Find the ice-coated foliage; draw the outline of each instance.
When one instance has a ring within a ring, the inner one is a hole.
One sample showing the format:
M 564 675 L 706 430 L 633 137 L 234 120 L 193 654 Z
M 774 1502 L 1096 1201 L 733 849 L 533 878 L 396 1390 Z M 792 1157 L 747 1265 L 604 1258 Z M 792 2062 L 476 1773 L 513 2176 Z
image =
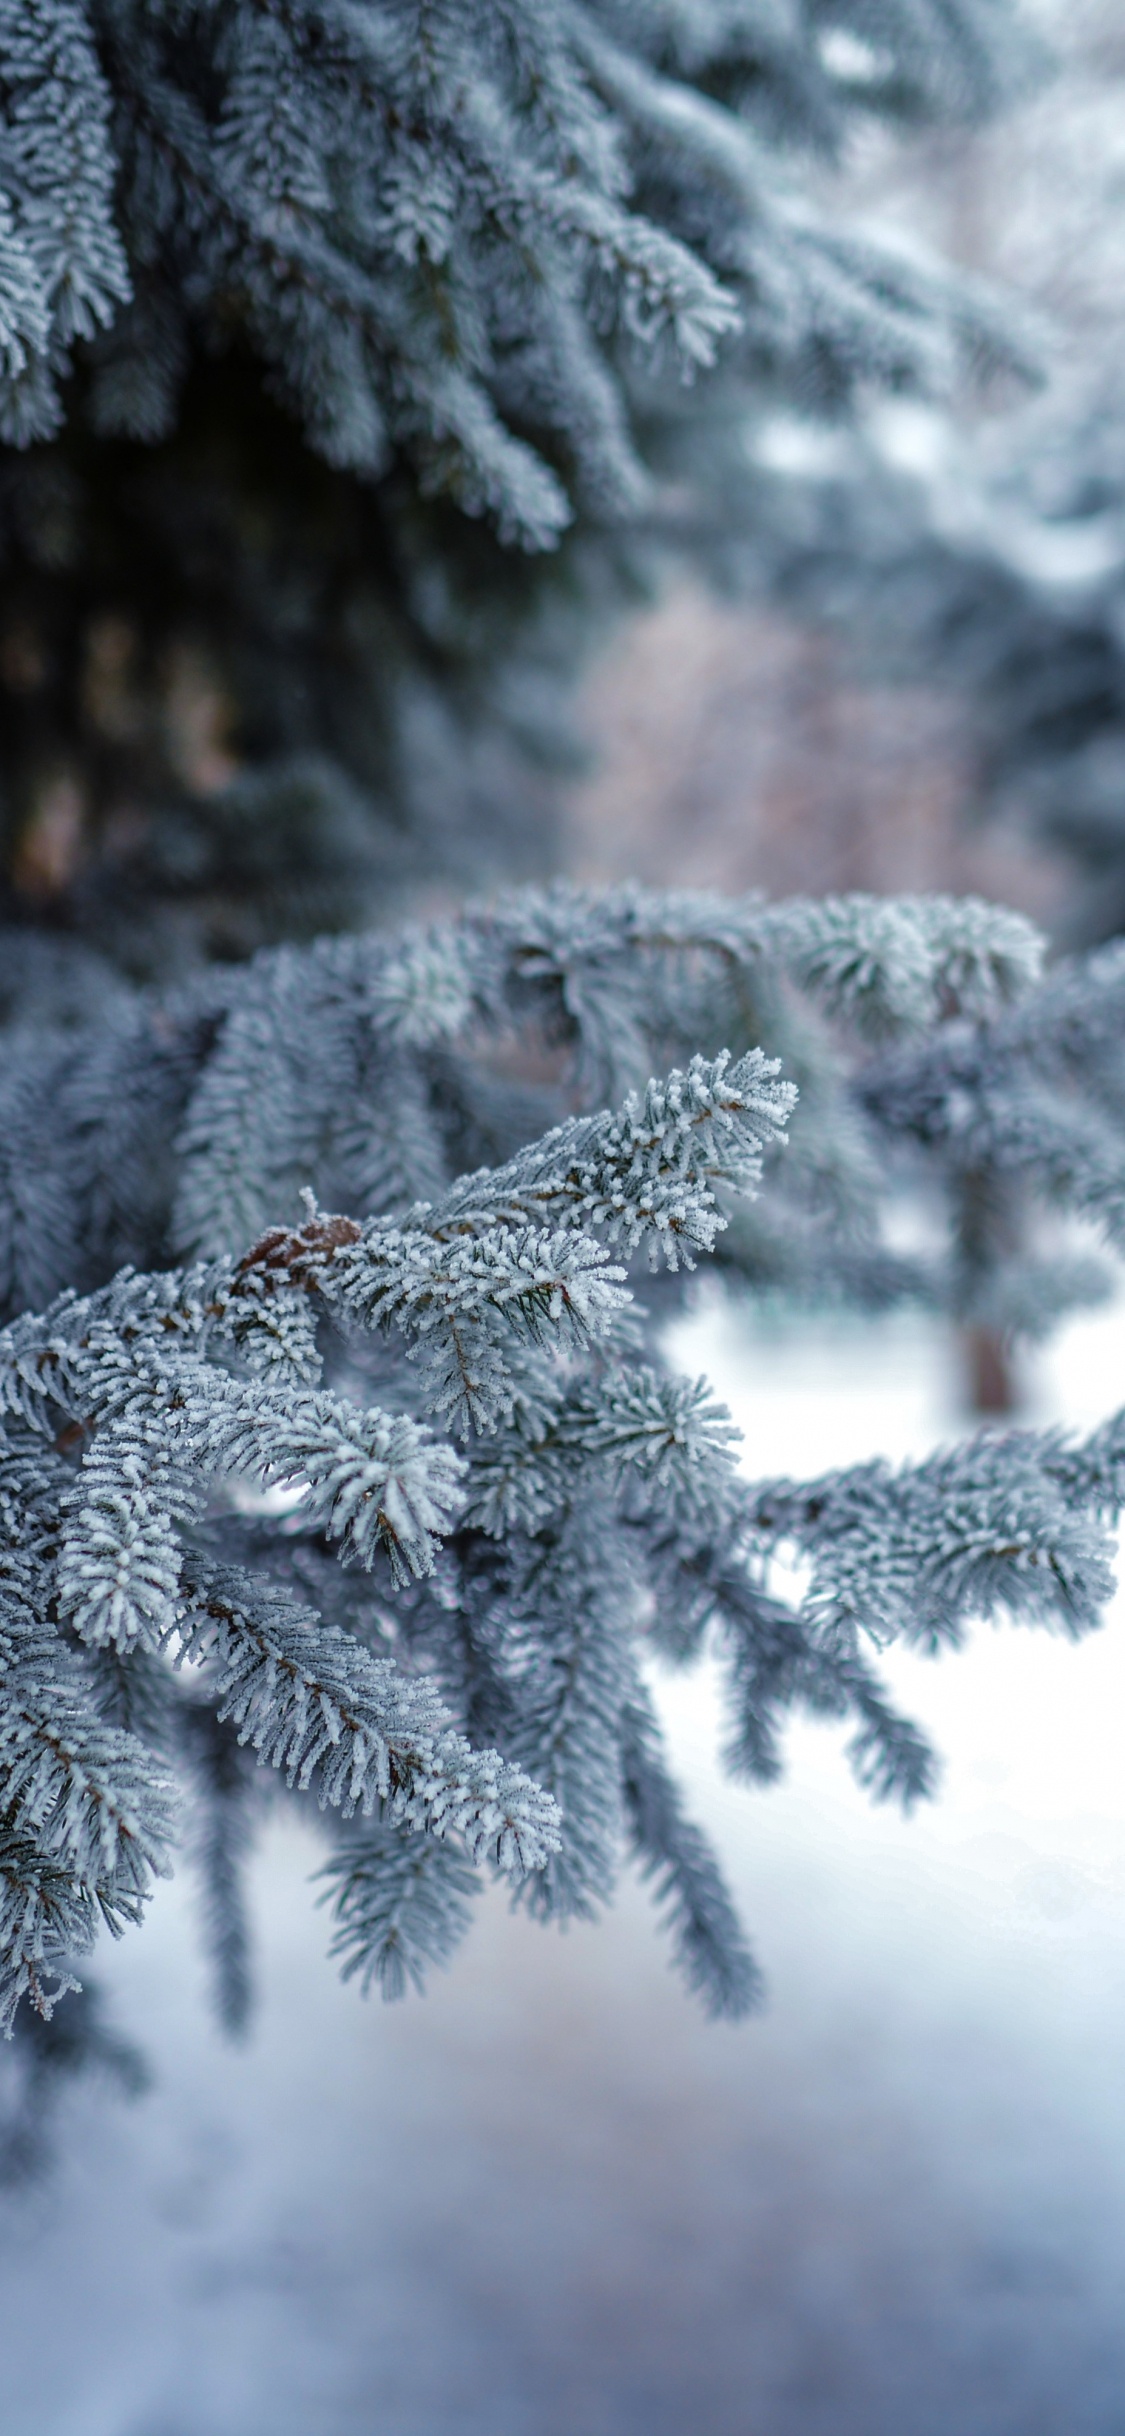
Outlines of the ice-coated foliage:
M 461 889 L 544 872 L 556 861 L 557 772 L 575 758 L 570 686 L 594 639 L 663 565 L 667 546 L 713 558 L 716 528 L 753 540 L 760 483 L 746 443 L 750 420 L 777 403 L 835 417 L 870 386 L 934 393 L 1011 353 L 1010 316 L 907 248 L 856 229 L 822 187 L 828 164 L 871 119 L 908 126 L 979 116 L 1010 83 L 1021 42 L 1004 0 L 680 0 L 670 7 L 600 0 L 13 0 L 0 13 L 0 915 L 55 919 L 147 973 L 386 916 L 389 895 L 445 872 Z
M 88 340 L 111 323 L 132 291 L 125 251 L 112 211 L 116 167 L 111 139 L 112 101 L 98 59 L 94 26 L 80 0 L 6 1 L 0 16 L 0 89 L 3 99 L 2 201 L 0 205 L 0 359 L 3 365 L 0 436 L 20 446 L 53 430 L 60 416 L 56 380 L 76 339 Z
M 250 1988 L 239 1870 L 268 1781 L 322 1814 L 332 1839 L 324 1892 L 344 1973 L 395 1997 L 451 1954 L 488 1870 L 538 1919 L 587 1916 L 609 1901 L 623 1854 L 649 1877 L 687 1982 L 718 2015 L 752 2004 L 758 1977 L 716 1863 L 667 1770 L 650 1670 L 717 1654 L 730 1691 L 729 1765 L 753 1780 L 777 1775 L 780 1727 L 796 1704 L 845 1721 L 860 1781 L 907 1803 L 931 1788 L 926 1742 L 888 1703 L 864 1643 L 956 1644 L 971 1617 L 1003 1615 L 1077 1634 L 1094 1626 L 1110 1587 L 1108 1528 L 1125 1498 L 1121 1416 L 1080 1444 L 1027 1430 L 986 1435 L 901 1471 L 874 1463 L 812 1483 L 750 1482 L 737 1469 L 737 1433 L 707 1387 L 668 1370 L 655 1321 L 686 1275 L 716 1256 L 729 1286 L 995 1310 L 1015 1266 L 1028 1305 L 1029 1254 L 991 1219 L 1007 1191 L 1082 1213 L 1119 1241 L 1125 1194 L 1119 952 L 1040 977 L 1036 934 L 1003 909 L 950 901 L 748 901 L 558 890 L 506 900 L 444 926 L 276 952 L 170 997 L 112 989 L 3 1033 L 7 1325 L 0 1334 L 0 1827 L 5 2021 L 26 1994 L 47 2015 L 104 1924 L 127 1926 L 183 1841 L 198 1865 L 221 2010 L 239 2028 Z M 945 1202 L 947 1229 L 912 1259 L 888 1247 L 881 1219 L 902 1184 Z M 1043 1322 L 1076 1289 L 1059 1264 L 1042 1264 L 1034 1319 Z M 797 1563 L 801 1589 L 779 1597 L 776 1557 Z
M 1017 48 L 996 0 L 489 0 L 0 0 L 0 722 L 3 936 L 0 946 L 0 1999 L 47 2024 L 98 1932 L 132 1923 L 179 1843 L 195 1861 L 220 2010 L 238 2028 L 250 1990 L 240 1875 L 266 1785 L 324 1818 L 332 1945 L 346 1972 L 395 1996 L 449 1956 L 488 1871 L 540 1918 L 587 1914 L 609 1899 L 623 1853 L 649 1877 L 687 1981 L 718 2014 L 752 2003 L 757 1975 L 716 1865 L 665 1766 L 648 1670 L 717 1650 L 729 1681 L 731 1765 L 765 1780 L 795 1703 L 846 1720 L 862 1780 L 908 1801 L 930 1784 L 927 1746 L 887 1703 L 860 1639 L 918 1626 L 949 1640 L 977 1605 L 1088 1624 L 1106 1581 L 1097 1519 L 1115 1507 L 1116 1439 L 1085 1450 L 997 1440 L 980 1466 L 791 1489 L 742 1481 L 728 1416 L 662 1361 L 658 1318 L 705 1261 L 740 1292 L 781 1290 L 879 1305 L 906 1295 L 1025 1327 L 1091 1282 L 1035 1263 L 1022 1212 L 1049 1202 L 1119 1224 L 1112 968 L 1038 982 L 1039 942 L 1017 918 L 977 905 L 527 894 L 428 928 L 364 933 L 401 880 L 544 868 L 541 802 L 510 774 L 560 755 L 559 676 L 666 543 L 715 558 L 717 525 L 753 548 L 758 480 L 747 424 L 775 403 L 835 414 L 866 384 L 928 392 L 1012 354 L 1006 327 L 970 287 L 848 226 L 799 165 L 830 160 L 861 121 L 942 122 L 993 106 Z M 923 1250 L 896 1250 L 882 1219 L 900 1185 L 940 1212 Z M 805 1602 L 776 1596 L 776 1549 L 805 1564 Z M 191 973 L 291 931 L 315 942 Z M 84 935 L 154 986 L 134 987 L 77 941 Z
M 463 1437 L 565 1404 L 573 1364 L 604 1340 L 602 1397 L 612 1418 L 615 1326 L 624 1298 L 613 1248 L 649 1242 L 671 1260 L 707 1244 L 716 1226 L 715 1182 L 748 1188 L 793 1099 L 758 1051 L 739 1060 L 698 1061 L 610 1117 L 571 1120 L 494 1174 L 482 1173 L 397 1222 L 323 1218 L 313 1207 L 297 1231 L 271 1230 L 244 1256 L 145 1277 L 128 1270 L 91 1298 L 66 1294 L 43 1314 L 13 1321 L 0 1346 L 0 1400 L 4 1413 L 3 1695 L 5 2020 L 25 1991 L 48 2012 L 97 1922 L 135 1918 L 173 1837 L 165 1767 L 137 1725 L 125 1732 L 98 1717 L 99 1658 L 172 1652 L 261 1759 L 344 1818 L 377 1816 L 392 1855 L 409 1835 L 436 1837 L 516 1878 L 555 1870 L 550 1908 L 581 1908 L 610 1889 L 612 1793 L 588 1767 L 591 1718 L 599 1768 L 612 1777 L 621 1709 L 633 1675 L 625 1628 L 634 1585 L 603 1586 L 602 1613 L 575 1614 L 577 1543 L 567 1566 L 564 1531 L 522 1552 L 549 1647 L 551 1606 L 544 1576 L 554 1566 L 559 1630 L 589 1645 L 557 1682 L 558 1660 L 537 1650 L 529 1611 L 508 1654 L 510 1750 L 524 1749 L 550 1787 L 569 1783 L 575 1799 L 564 1831 L 555 1799 L 511 1757 L 469 1746 L 442 1694 L 428 1609 L 429 1669 L 410 1671 L 381 1652 L 388 1635 L 373 1595 L 365 1644 L 298 1602 L 285 1578 L 285 1548 L 295 1533 L 383 1575 L 382 1592 L 432 1578 L 442 1540 L 474 1517 L 472 1466 L 416 1415 L 446 1417 L 452 1375 Z M 401 1376 L 410 1409 L 364 1411 L 314 1382 L 321 1363 L 309 1330 L 288 1339 L 276 1315 L 311 1306 L 342 1334 L 393 1328 L 430 1358 Z M 208 1523 L 227 1492 L 297 1487 L 273 1574 L 208 1557 Z M 460 1898 L 464 1864 L 441 1877 L 410 1871 L 395 1904 L 395 1950 L 441 1951 L 450 1931 L 440 1889 Z M 629 1411 L 618 1449 L 623 1469 L 661 1427 L 671 1415 Z M 393 1988 L 388 1925 L 370 1966 Z M 353 1870 L 340 1897 L 353 1934 L 358 1913 Z M 707 1436 L 695 1431 L 685 1462 L 692 1477 Z M 561 1522 L 558 1483 L 540 1519 Z M 604 1474 L 603 1433 L 595 1432 L 594 1466 Z M 722 1431 L 708 1442 L 727 1471 Z
M 644 485 L 615 353 L 664 348 L 689 377 L 738 331 L 759 357 L 835 356 L 845 379 L 865 365 L 911 370 L 926 353 L 925 277 L 877 256 L 793 200 L 770 161 L 769 136 L 830 150 L 859 95 L 870 113 L 964 116 L 989 104 L 1002 77 L 1004 15 L 992 5 L 801 7 L 786 26 L 758 4 L 643 10 L 616 0 L 517 0 L 484 9 L 468 0 L 94 0 L 31 0 L 0 15 L 0 86 L 4 107 L 1 437 L 19 443 L 54 432 L 72 342 L 96 338 L 90 408 L 97 429 L 157 439 L 171 428 L 184 371 L 199 340 L 246 340 L 328 461 L 375 475 L 398 448 L 416 461 L 423 481 L 492 516 L 532 549 L 549 545 L 572 514 L 572 489 L 628 511 Z M 850 76 L 839 49 L 849 21 L 869 73 Z M 532 435 L 555 440 L 568 463 L 560 469 Z
M 632 889 L 601 895 L 559 887 L 512 896 L 451 923 L 267 952 L 242 969 L 213 971 L 175 993 L 130 992 L 88 970 L 85 1020 L 73 970 L 36 956 L 27 934 L 6 934 L 20 968 L 17 1007 L 34 1004 L 37 1018 L 9 1026 L 0 1076 L 0 1311 L 40 1305 L 64 1286 L 92 1287 L 128 1260 L 147 1268 L 184 1254 L 231 1253 L 277 1219 L 297 1220 L 302 1189 L 359 1216 L 400 1213 L 482 1162 L 497 1163 L 570 1109 L 620 1098 L 665 1063 L 759 1045 L 782 1058 L 802 1097 L 793 1143 L 764 1200 L 740 1209 L 718 1248 L 754 1277 L 798 1284 L 818 1272 L 878 1298 L 901 1273 L 872 1232 L 885 1142 L 872 1149 L 871 1120 L 894 1139 L 918 1135 L 923 1082 L 898 1084 L 912 1039 L 941 1041 L 941 1057 L 997 1054 L 980 1022 L 1019 998 L 1037 972 L 1041 945 L 1028 924 L 998 908 L 951 900 L 734 900 Z M 555 1204 L 544 1194 L 523 1257 L 548 1259 Z M 578 1244 L 567 1251 L 575 1294 L 602 1291 Z M 424 1291 L 423 1268 L 395 1281 L 396 1310 Z M 460 1252 L 466 1292 L 487 1248 Z M 265 1363 L 276 1340 L 260 1336 L 256 1358 Z M 952 1169 L 964 1144 L 939 1149 Z M 1084 1069 L 1068 1078 L 1081 1105 Z

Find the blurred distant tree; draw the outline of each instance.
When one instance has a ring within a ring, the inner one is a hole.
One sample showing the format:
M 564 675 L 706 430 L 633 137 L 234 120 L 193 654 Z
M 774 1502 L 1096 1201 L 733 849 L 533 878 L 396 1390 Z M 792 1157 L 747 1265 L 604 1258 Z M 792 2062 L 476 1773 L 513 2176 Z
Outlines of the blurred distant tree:
M 1108 939 L 1125 929 L 1125 404 L 1117 383 L 1099 383 L 1093 396 L 1055 400 L 997 436 L 991 448 L 936 449 L 933 472 L 923 477 L 896 469 L 867 439 L 844 442 L 839 468 L 817 482 L 775 480 L 771 509 L 762 502 L 753 577 L 798 614 L 846 638 L 848 663 L 855 674 L 944 688 L 958 703 L 965 813 L 1028 834 L 1060 857 L 1054 928 L 1070 944 Z
M 756 431 L 758 482 L 754 533 L 727 523 L 725 567 L 731 590 L 786 609 L 798 627 L 828 639 L 843 681 L 878 692 L 927 686 L 958 726 L 955 785 L 968 829 L 988 820 L 992 837 L 1030 837 L 1049 852 L 1057 876 L 1050 926 L 1071 942 L 1103 940 L 1125 929 L 1125 403 L 1123 382 L 1121 130 L 1125 96 L 1125 25 L 1113 0 L 1038 0 L 1036 13 L 1051 45 L 1051 74 L 991 122 L 907 146 L 871 148 L 844 181 L 849 208 L 872 210 L 1017 292 L 1034 314 L 1041 394 L 1008 401 L 1005 413 L 938 415 L 886 400 L 831 436 L 791 413 Z M 933 759 L 925 736 L 918 759 Z

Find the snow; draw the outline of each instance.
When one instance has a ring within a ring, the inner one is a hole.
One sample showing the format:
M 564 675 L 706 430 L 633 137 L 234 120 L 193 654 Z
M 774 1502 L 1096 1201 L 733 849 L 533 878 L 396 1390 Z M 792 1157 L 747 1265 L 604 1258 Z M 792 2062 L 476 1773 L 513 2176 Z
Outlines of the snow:
M 940 1801 L 908 1822 L 856 1792 L 831 1726 L 798 1728 L 781 1788 L 748 1794 L 717 1776 L 714 1686 L 706 1677 L 665 1686 L 662 1703 L 695 1806 L 721 1844 L 771 1984 L 766 2016 L 739 2029 L 707 2027 L 669 1976 L 644 1895 L 627 1888 L 613 1925 L 545 1935 L 492 1901 L 464 1953 L 423 2004 L 367 2006 L 325 1966 L 326 1927 L 306 1883 L 314 1848 L 279 1820 L 256 1866 L 263 2002 L 247 2048 L 224 2048 L 209 2024 L 186 1887 L 174 1886 L 101 1972 L 117 2020 L 148 2048 L 155 2088 L 132 2108 L 83 2090 L 68 2103 L 63 2160 L 50 2182 L 0 2208 L 1 2436 L 702 2436 L 1120 2436 L 1125 2378 L 1125 2098 L 1119 2060 L 1125 2023 L 1125 1617 L 1083 1646 L 991 1630 L 939 1665 L 890 1653 L 884 1671 L 946 1755 Z M 707 1305 L 675 1342 L 686 1368 L 707 1370 L 745 1431 L 750 1469 L 811 1471 L 868 1454 L 919 1452 L 956 1428 L 950 1348 L 940 1330 L 912 1321 L 772 1334 Z M 1121 1401 L 1125 1308 L 1072 1324 L 1037 1369 L 1035 1413 L 1089 1422 Z

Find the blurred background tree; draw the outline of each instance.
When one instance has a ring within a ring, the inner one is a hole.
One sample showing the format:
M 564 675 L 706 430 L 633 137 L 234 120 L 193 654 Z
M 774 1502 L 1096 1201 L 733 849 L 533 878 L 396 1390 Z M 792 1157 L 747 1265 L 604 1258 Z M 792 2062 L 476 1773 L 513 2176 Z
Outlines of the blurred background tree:
M 850 210 L 886 218 L 1022 303 L 1042 379 L 1035 393 L 991 398 L 989 412 L 964 389 L 939 409 L 906 399 L 868 398 L 858 419 L 830 430 L 788 410 L 756 426 L 757 510 L 753 541 L 733 524 L 724 538 L 725 601 L 685 585 L 647 620 L 638 621 L 595 675 L 589 708 L 605 761 L 573 799 L 579 867 L 608 878 L 627 866 L 662 879 L 687 844 L 709 884 L 782 886 L 973 886 L 1027 908 L 1069 945 L 1114 936 L 1125 923 L 1123 616 L 1125 405 L 1121 389 L 1121 108 L 1125 55 L 1119 12 L 1088 0 L 1075 10 L 1039 9 L 1051 72 L 985 124 L 920 134 L 907 146 L 872 126 L 852 149 L 842 183 Z M 607 814 L 620 806 L 620 840 Z

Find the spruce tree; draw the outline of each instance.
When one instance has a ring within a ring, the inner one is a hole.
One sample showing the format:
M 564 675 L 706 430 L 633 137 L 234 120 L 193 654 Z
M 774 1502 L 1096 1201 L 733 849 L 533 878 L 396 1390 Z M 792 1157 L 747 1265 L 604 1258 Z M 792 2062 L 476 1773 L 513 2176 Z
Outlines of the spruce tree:
M 665 1763 L 650 1670 L 718 1650 L 728 1677 L 735 1770 L 768 1780 L 795 1705 L 841 1719 L 862 1781 L 908 1803 L 930 1787 L 929 1748 L 886 1698 L 867 1643 L 953 1644 L 981 1613 L 1086 1631 L 1109 1590 L 1106 1531 L 1124 1496 L 1119 1419 L 1083 1443 L 1008 1431 L 913 1467 L 867 1466 L 812 1484 L 744 1480 L 728 1415 L 663 1361 L 659 1322 L 698 1263 L 713 1260 L 732 1286 L 881 1307 L 907 1297 L 1013 1330 L 1039 1328 L 1098 1284 L 1086 1266 L 1013 1254 L 1004 1209 L 1062 1206 L 1121 1236 L 1120 959 L 1041 974 L 1041 942 L 1012 914 L 971 903 L 754 903 L 533 889 L 428 926 L 368 927 L 385 894 L 417 874 L 494 868 L 513 853 L 505 739 L 546 751 L 554 676 L 661 537 L 709 548 L 721 499 L 753 526 L 748 416 L 781 397 L 840 412 L 864 381 L 932 387 L 961 356 L 1003 354 L 1004 330 L 975 298 L 841 228 L 794 180 L 793 159 L 829 155 L 857 112 L 910 120 L 989 106 L 1006 71 L 1005 21 L 987 5 L 802 7 L 785 26 L 750 5 L 359 5 L 357 0 L 45 0 L 0 10 L 3 182 L 6 881 L 0 1203 L 0 1983 L 5 2021 L 50 2021 L 101 1931 L 131 1928 L 185 1838 L 204 1874 L 221 2011 L 237 2025 L 249 1992 L 239 1868 L 271 1782 L 325 1822 L 333 1949 L 347 1972 L 395 1997 L 450 1955 L 489 1871 L 540 1919 L 604 1906 L 623 1853 L 648 1873 L 687 1982 L 722 2015 L 753 2004 L 758 1972 L 716 1864 Z M 942 1221 L 925 1256 L 894 1253 L 884 1219 L 900 1189 L 927 1195 Z M 258 949 L 256 941 L 349 920 L 356 933 Z M 805 1561 L 807 1594 L 778 1595 L 776 1553 Z M 36 2030 L 31 2083 L 62 2059 Z
M 550 769 L 570 752 L 566 682 L 612 607 L 635 595 L 664 540 L 713 555 L 715 526 L 754 526 L 746 417 L 779 397 L 834 414 L 866 383 L 931 390 L 1008 346 L 1002 319 L 932 265 L 862 238 L 809 183 L 858 125 L 971 118 L 993 106 L 1018 46 L 1000 0 L 803 2 L 784 19 L 755 0 L 658 7 L 449 0 L 15 1 L 0 12 L 4 230 L 0 269 L 1 748 L 4 772 L 0 877 L 9 913 L 79 931 L 145 973 L 356 920 L 379 918 L 421 877 L 474 885 L 552 863 Z
M 956 1644 L 970 1616 L 1006 1614 L 1075 1634 L 1090 1629 L 1111 1586 L 1106 1531 L 1125 1497 L 1120 1415 L 1079 1445 L 1030 1430 L 991 1435 L 902 1470 L 878 1463 L 810 1484 L 741 1478 L 728 1414 L 661 1359 L 659 1320 L 678 1281 L 725 1242 L 729 1282 L 884 1306 L 905 1296 L 1035 1330 L 1091 1285 L 1087 1270 L 1006 1260 L 972 1216 L 1015 1195 L 1125 1233 L 1120 950 L 1041 979 L 1039 942 L 1015 915 L 952 901 L 763 904 L 560 891 L 506 901 L 447 926 L 278 949 L 165 994 L 120 987 L 99 1018 L 9 1028 L 1 1201 L 11 1319 L 0 1335 L 4 2005 L 50 2012 L 98 1933 L 134 1925 L 177 1842 L 177 1799 L 195 1814 L 226 2017 L 246 2003 L 238 1864 L 271 1767 L 329 1823 L 328 1893 L 343 1966 L 394 1995 L 453 1950 L 484 1869 L 504 1873 L 536 1917 L 585 1915 L 608 1900 L 622 1849 L 650 1874 L 688 1980 L 720 2014 L 753 2002 L 757 1974 L 717 1868 L 667 1771 L 649 1689 L 650 1666 L 719 1651 L 730 1679 L 733 1766 L 753 1778 L 777 1772 L 779 1724 L 796 1704 L 846 1720 L 858 1772 L 877 1794 L 912 1801 L 931 1783 L 926 1741 L 888 1702 L 864 1643 Z M 944 1210 L 944 1236 L 912 1262 L 888 1248 L 882 1219 L 903 1180 Z M 779 1550 L 810 1566 L 804 1598 L 779 1598 L 770 1573 Z

